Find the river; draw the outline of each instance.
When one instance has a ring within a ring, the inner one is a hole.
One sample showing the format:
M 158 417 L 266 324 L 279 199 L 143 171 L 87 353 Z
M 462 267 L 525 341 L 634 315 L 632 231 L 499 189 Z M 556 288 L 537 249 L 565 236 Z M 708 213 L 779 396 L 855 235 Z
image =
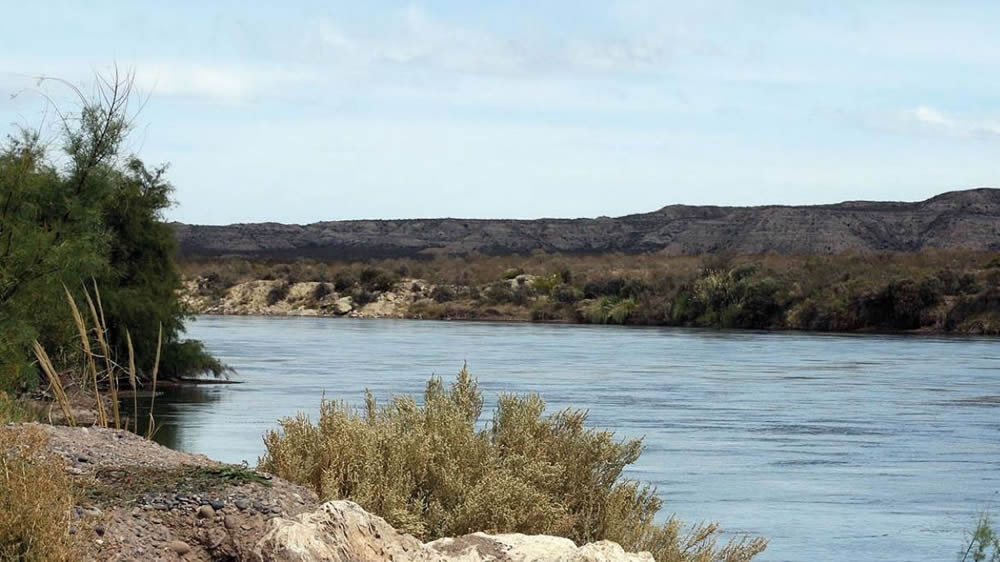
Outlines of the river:
M 646 452 L 627 475 L 657 485 L 667 510 L 686 521 L 719 520 L 729 532 L 765 535 L 772 541 L 761 562 L 793 560 L 954 560 L 977 511 L 996 505 L 1000 488 L 1000 342 L 991 339 L 871 335 L 834 335 L 558 325 L 275 317 L 205 317 L 190 324 L 189 333 L 236 370 L 244 384 L 172 390 L 158 399 L 159 440 L 172 447 L 231 462 L 255 461 L 263 452 L 262 433 L 276 426 L 276 419 L 303 411 L 315 415 L 322 396 L 360 404 L 366 387 L 382 400 L 394 393 L 420 393 L 430 374 L 452 377 L 466 360 L 491 406 L 499 392 L 539 392 L 553 410 L 568 406 L 589 409 L 591 425 L 614 430 L 622 437 L 645 436 Z

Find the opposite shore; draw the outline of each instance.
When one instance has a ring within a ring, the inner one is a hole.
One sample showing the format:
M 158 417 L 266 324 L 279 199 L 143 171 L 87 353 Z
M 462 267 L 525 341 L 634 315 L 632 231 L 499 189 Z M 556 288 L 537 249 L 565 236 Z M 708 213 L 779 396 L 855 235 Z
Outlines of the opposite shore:
M 787 257 L 777 256 L 707 257 L 619 256 L 582 257 L 538 255 L 519 258 L 454 258 L 429 261 L 389 260 L 378 262 L 319 263 L 304 261 L 277 263 L 230 260 L 182 264 L 185 276 L 181 299 L 192 313 L 222 315 L 308 316 L 671 326 L 740 329 L 988 335 L 1000 334 L 1000 259 L 983 253 L 927 252 L 918 254 L 901 254 Z

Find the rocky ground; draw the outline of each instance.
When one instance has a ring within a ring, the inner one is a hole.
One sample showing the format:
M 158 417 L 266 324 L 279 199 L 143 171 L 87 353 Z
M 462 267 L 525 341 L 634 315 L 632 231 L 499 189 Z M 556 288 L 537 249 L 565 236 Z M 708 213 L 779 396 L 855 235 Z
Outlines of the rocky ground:
M 10 424 L 0 427 L 0 432 L 26 433 L 41 430 L 47 437 L 47 448 L 62 459 L 78 493 L 71 532 L 81 537 L 86 547 L 79 560 L 110 561 L 255 561 L 259 562 L 356 561 L 531 561 L 552 560 L 569 562 L 653 560 L 649 553 L 627 554 L 619 545 L 605 541 L 579 547 L 564 538 L 542 536 L 475 534 L 423 544 L 412 536 L 401 534 L 380 518 L 368 513 L 352 502 L 340 501 L 320 504 L 315 494 L 306 489 L 240 466 L 226 465 L 203 456 L 170 450 L 126 431 L 96 428 L 76 428 L 38 424 Z

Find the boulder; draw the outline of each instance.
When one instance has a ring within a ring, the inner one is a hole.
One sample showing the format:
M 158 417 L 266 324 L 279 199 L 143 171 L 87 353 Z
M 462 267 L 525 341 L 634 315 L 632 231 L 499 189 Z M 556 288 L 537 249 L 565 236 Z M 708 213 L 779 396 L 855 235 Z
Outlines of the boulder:
M 312 561 L 335 562 L 384 562 L 405 560 L 417 562 L 599 562 L 653 562 L 653 557 L 648 553 L 628 553 L 617 543 L 602 541 L 578 547 L 569 539 L 551 536 L 514 534 L 491 535 L 477 533 L 455 538 L 446 538 L 423 544 L 412 536 L 398 532 L 384 520 L 363 510 L 359 505 L 349 501 L 332 501 L 324 504 L 316 511 L 302 514 L 293 519 L 275 518 L 269 521 L 267 532 L 254 548 L 254 558 L 260 562 L 303 562 Z
M 350 296 L 345 296 L 334 301 L 332 309 L 335 314 L 340 315 L 344 315 L 350 313 L 353 309 L 353 300 Z

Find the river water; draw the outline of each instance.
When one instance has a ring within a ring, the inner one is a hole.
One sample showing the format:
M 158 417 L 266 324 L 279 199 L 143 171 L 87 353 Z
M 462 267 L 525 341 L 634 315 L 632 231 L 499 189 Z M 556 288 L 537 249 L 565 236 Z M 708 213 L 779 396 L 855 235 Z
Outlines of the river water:
M 765 535 L 772 541 L 760 560 L 953 561 L 977 512 L 997 504 L 1000 487 L 1000 340 L 870 335 L 856 336 L 555 325 L 312 318 L 199 317 L 188 332 L 236 370 L 245 384 L 173 390 L 158 400 L 159 439 L 167 445 L 230 462 L 255 461 L 263 452 L 262 436 L 280 418 L 302 411 L 315 415 L 322 395 L 359 404 L 367 387 L 381 400 L 393 393 L 420 393 L 429 375 L 453 376 L 466 360 L 491 406 L 498 392 L 539 392 L 553 410 L 567 406 L 589 409 L 591 425 L 615 430 L 622 437 L 645 436 L 646 451 L 628 475 L 657 485 L 667 511 L 687 521 L 720 520 L 728 531 Z

